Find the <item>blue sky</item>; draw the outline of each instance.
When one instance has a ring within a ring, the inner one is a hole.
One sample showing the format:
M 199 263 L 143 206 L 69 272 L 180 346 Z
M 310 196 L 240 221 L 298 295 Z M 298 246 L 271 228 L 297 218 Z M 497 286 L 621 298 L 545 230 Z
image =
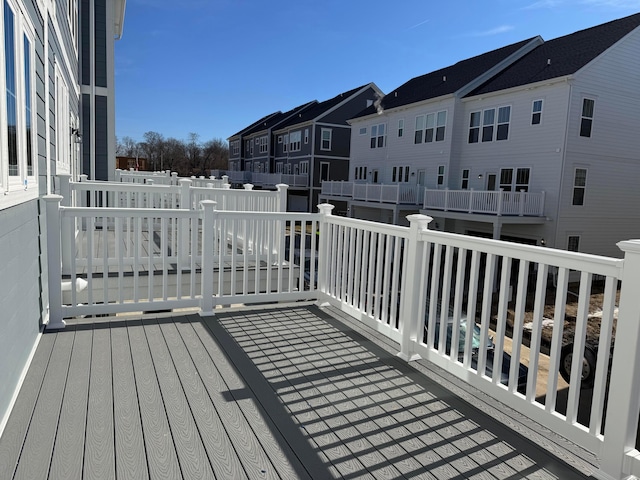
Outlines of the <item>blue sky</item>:
M 640 11 L 640 0 L 451 0 L 440 2 L 420 0 L 387 1 L 335 0 L 127 0 L 124 31 L 115 49 L 116 99 L 116 134 L 141 140 L 145 131 L 156 131 L 166 136 L 185 140 L 190 132 L 198 133 L 203 141 L 228 137 L 268 113 L 283 111 L 315 99 L 322 101 L 357 86 L 373 82 L 386 93 L 414 77 L 499 47 L 538 35 L 548 40 Z

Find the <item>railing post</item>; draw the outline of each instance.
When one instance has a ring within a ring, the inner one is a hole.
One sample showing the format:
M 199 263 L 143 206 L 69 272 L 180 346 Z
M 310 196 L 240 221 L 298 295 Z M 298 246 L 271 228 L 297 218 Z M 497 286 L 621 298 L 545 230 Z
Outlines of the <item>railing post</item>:
M 329 247 L 330 240 L 329 237 L 329 218 L 332 214 L 332 210 L 335 208 L 332 204 L 325 203 L 317 206 L 318 210 L 322 217 L 319 223 L 319 228 L 320 232 L 318 240 L 319 244 L 317 276 L 316 289 L 326 294 L 327 290 L 327 277 L 329 273 L 328 269 Z M 319 301 L 320 305 L 324 306 L 329 304 Z
M 444 207 L 444 211 L 448 211 L 449 195 L 449 189 L 447 188 L 446 187 L 445 192 Z
M 214 238 L 216 225 L 215 210 L 216 202 L 211 200 L 204 200 L 200 202 L 200 213 L 202 216 L 202 226 L 201 241 L 202 245 L 201 266 L 201 291 L 200 316 L 210 316 L 214 315 L 213 306 L 213 298 L 214 288 L 213 284 L 214 276 L 214 253 L 215 245 Z
M 498 199 L 497 212 L 497 216 L 502 216 L 503 203 L 504 189 L 501 188 L 499 192 Z
M 69 174 L 58 174 L 57 176 L 60 182 L 60 186 L 59 188 L 61 197 L 63 197 L 61 203 L 62 206 L 72 206 L 71 193 L 71 185 L 70 187 L 71 175 Z
M 120 179 L 121 174 L 121 170 L 120 169 L 116 169 L 115 174 L 114 180 L 117 182 L 121 182 L 121 177 Z
M 276 184 L 276 188 L 279 193 L 277 211 L 282 212 L 287 212 L 287 198 L 288 184 Z
M 469 206 L 468 213 L 473 213 L 473 204 L 474 190 L 472 187 L 469 192 Z
M 600 454 L 601 461 L 599 470 L 595 473 L 596 477 L 605 480 L 615 480 L 637 478 L 625 472 L 626 455 L 635 449 L 635 442 L 640 410 L 640 340 L 640 278 L 640 240 L 631 240 L 617 243 L 618 247 L 624 252 L 624 265 L 621 277 L 621 286 L 615 344 L 615 352 L 611 366 L 609 391 L 616 394 L 609 395 L 604 437 Z
M 541 194 L 541 198 L 540 202 L 539 211 L 538 213 L 541 217 L 544 213 L 545 193 L 545 191 L 542 191 Z
M 249 183 L 247 183 L 243 185 L 244 189 L 247 190 L 253 190 L 254 185 Z
M 524 190 L 520 190 L 519 195 L 519 216 L 524 216 L 524 209 L 526 201 L 527 194 Z
M 418 354 L 414 353 L 414 346 L 418 339 L 419 331 L 423 319 L 418 318 L 420 302 L 425 300 L 417 292 L 423 292 L 424 288 L 420 288 L 424 267 L 423 250 L 420 233 L 427 228 L 433 217 L 420 214 L 413 214 L 406 217 L 410 223 L 407 250 L 406 269 L 403 274 L 400 304 L 400 318 L 401 350 L 397 355 L 405 361 L 412 361 L 421 358 Z
M 62 296 L 61 285 L 62 281 L 61 242 L 60 205 L 63 197 L 58 195 L 47 195 L 42 198 L 45 202 L 46 217 L 47 259 L 47 272 L 49 296 L 49 320 L 46 328 L 49 330 L 61 329 L 65 328 L 65 324 L 62 313 Z

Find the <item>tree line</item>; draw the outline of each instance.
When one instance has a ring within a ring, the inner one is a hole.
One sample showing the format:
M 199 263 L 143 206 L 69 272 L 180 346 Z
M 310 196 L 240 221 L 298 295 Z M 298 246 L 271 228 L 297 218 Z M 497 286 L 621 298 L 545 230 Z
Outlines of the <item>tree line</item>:
M 217 138 L 204 142 L 200 141 L 200 135 L 191 132 L 186 140 L 180 140 L 172 137 L 166 138 L 158 132 L 148 131 L 143 136 L 143 141 L 139 142 L 128 136 L 116 139 L 116 156 L 141 157 L 146 158 L 150 169 L 154 171 L 163 171 L 170 170 L 183 177 L 204 175 L 209 176 L 212 169 L 228 169 L 229 150 L 227 142 L 223 139 Z

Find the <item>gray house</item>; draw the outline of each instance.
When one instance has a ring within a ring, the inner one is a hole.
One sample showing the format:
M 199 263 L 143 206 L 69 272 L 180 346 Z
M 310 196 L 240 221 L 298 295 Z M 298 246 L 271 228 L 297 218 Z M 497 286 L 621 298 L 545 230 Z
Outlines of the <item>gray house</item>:
M 24 370 L 35 350 L 48 315 L 47 271 L 42 196 L 57 191 L 54 175 L 64 173 L 75 175 L 83 172 L 80 148 L 82 140 L 83 153 L 91 152 L 87 158 L 96 178 L 106 178 L 111 159 L 110 149 L 113 144 L 113 40 L 121 35 L 125 0 L 65 1 L 3 0 L 0 15 L 1 57 L 5 65 L 0 83 L 0 110 L 0 273 L 0 366 L 0 432 L 24 375 Z M 85 65 L 89 81 L 95 82 L 94 93 L 84 96 L 86 89 L 79 84 L 79 77 L 85 78 Z M 79 55 L 83 58 L 81 71 Z
M 640 235 L 640 193 L 635 184 L 639 174 L 640 148 L 640 97 L 637 92 L 640 73 L 640 13 L 548 41 L 537 37 L 474 57 L 414 79 L 393 90 L 382 101 L 383 114 L 371 108 L 352 119 L 350 180 L 354 183 L 353 192 L 337 192 L 326 184 L 322 198 L 331 202 L 348 200 L 354 217 L 398 223 L 410 212 L 423 212 L 435 218 L 432 226 L 444 230 L 613 256 L 620 255 L 615 242 Z

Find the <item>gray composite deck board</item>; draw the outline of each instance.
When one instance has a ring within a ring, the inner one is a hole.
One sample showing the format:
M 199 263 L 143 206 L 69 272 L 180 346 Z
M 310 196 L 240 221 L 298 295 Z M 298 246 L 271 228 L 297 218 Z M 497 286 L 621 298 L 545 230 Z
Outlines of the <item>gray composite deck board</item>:
M 82 478 L 84 454 L 85 431 L 89 385 L 92 345 L 92 330 L 76 330 L 62 406 L 59 423 L 50 471 L 51 478 L 56 478 L 72 480 Z
M 397 357 L 365 330 L 357 330 L 314 306 L 284 307 L 227 311 L 202 319 L 196 315 L 165 315 L 136 318 L 84 320 L 62 332 L 44 333 L 0 443 L 0 478 L 143 478 L 294 479 L 471 478 L 479 479 L 522 478 L 588 478 L 584 474 L 496 420 Z
M 36 351 L 17 397 L 15 403 L 0 440 L 0 479 L 12 479 L 20 458 L 20 454 L 29 428 L 32 415 L 40 392 L 55 340 L 55 335 L 43 335 L 40 340 Z
M 114 422 L 116 470 L 117 479 L 138 479 L 143 480 L 149 478 L 141 419 L 137 393 L 131 348 L 127 329 L 123 323 L 120 328 L 111 328 L 112 359 L 113 371 L 118 373 L 114 375 L 113 384 Z

